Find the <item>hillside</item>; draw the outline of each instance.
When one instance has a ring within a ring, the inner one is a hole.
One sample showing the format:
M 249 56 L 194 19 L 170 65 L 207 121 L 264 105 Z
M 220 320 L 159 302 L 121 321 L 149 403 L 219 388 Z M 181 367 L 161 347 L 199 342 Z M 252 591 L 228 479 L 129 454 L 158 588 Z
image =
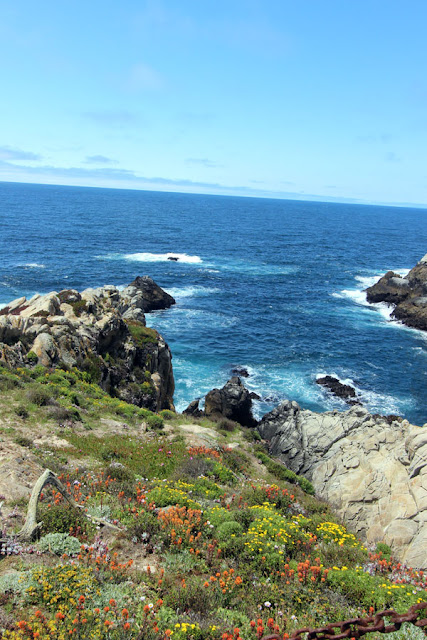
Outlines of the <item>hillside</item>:
M 343 524 L 327 504 L 314 497 L 311 484 L 270 457 L 257 432 L 228 420 L 185 417 L 168 410 L 155 413 L 106 394 L 90 375 L 75 368 L 53 370 L 39 365 L 28 368 L 0 368 L 0 484 L 2 553 L 0 561 L 0 627 L 3 638 L 109 638 L 249 640 L 275 633 L 292 637 L 295 630 L 366 615 L 390 607 L 402 614 L 411 606 L 427 600 L 427 581 L 424 574 L 394 562 L 385 543 L 369 550 Z M 46 468 L 52 470 L 80 509 L 68 504 L 57 487 L 45 486 L 37 506 L 37 521 L 42 523 L 35 541 L 20 541 L 18 533 L 23 526 L 32 487 Z M 424 632 L 408 624 L 391 638 L 422 638 Z

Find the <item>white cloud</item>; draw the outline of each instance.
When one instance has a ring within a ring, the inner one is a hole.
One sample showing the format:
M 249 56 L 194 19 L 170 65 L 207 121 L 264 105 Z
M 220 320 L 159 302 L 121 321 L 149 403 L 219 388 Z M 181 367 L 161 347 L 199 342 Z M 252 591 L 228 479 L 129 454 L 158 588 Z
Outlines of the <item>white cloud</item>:
M 40 160 L 42 156 L 41 155 L 19 149 L 14 148 L 7 146 L 0 146 L 0 159 L 7 161 L 19 161 L 24 160 L 28 161 L 35 160 Z

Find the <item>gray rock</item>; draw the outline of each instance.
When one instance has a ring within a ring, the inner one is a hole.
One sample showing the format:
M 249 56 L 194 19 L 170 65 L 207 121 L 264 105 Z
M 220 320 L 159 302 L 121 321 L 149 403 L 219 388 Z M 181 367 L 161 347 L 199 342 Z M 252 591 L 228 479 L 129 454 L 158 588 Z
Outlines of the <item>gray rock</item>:
M 174 381 L 172 367 L 172 357 L 168 346 L 160 335 L 148 329 L 144 334 L 145 323 L 144 308 L 166 308 L 174 300 L 149 278 L 145 277 L 137 280 L 122 292 L 112 285 L 79 292 L 69 289 L 44 295 L 35 294 L 30 300 L 20 298 L 7 305 L 0 315 L 0 360 L 13 367 L 30 364 L 26 359 L 27 352 L 32 351 L 38 356 L 38 363 L 49 368 L 64 364 L 98 371 L 100 385 L 106 390 L 123 399 L 156 411 L 163 409 L 173 409 Z
M 386 417 L 372 415 L 359 406 L 344 412 L 333 411 L 321 414 L 301 409 L 297 403 L 285 401 L 264 417 L 257 427 L 261 436 L 269 442 L 270 452 L 278 457 L 295 473 L 304 475 L 311 480 L 318 495 L 335 506 L 340 516 L 369 543 L 385 542 L 391 545 L 395 556 L 401 561 L 420 569 L 427 569 L 427 544 L 421 550 L 419 542 L 427 540 L 427 425 L 419 427 L 410 424 L 405 420 L 389 422 Z
M 392 317 L 411 327 L 422 330 L 427 330 L 427 263 L 425 255 L 408 274 L 405 279 L 390 271 L 385 274 L 376 284 L 366 290 L 368 303 L 385 302 L 395 306 L 392 313 Z
M 235 421 L 243 426 L 254 427 L 257 423 L 252 414 L 252 400 L 249 392 L 242 383 L 239 377 L 235 376 L 230 379 L 222 389 L 214 389 L 207 394 L 205 400 L 205 415 L 209 417 L 218 417 L 222 416 Z

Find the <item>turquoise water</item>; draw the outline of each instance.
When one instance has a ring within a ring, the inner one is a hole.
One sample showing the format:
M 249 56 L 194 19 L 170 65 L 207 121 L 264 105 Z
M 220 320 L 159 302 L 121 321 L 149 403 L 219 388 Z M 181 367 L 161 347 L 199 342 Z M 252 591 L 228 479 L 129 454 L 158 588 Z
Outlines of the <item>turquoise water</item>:
M 383 305 L 368 305 L 362 290 L 388 269 L 404 272 L 412 267 L 427 251 L 427 210 L 355 205 L 101 189 L 0 183 L 0 305 L 19 296 L 71 287 L 79 289 L 105 284 L 126 285 L 137 275 L 150 275 L 177 299 L 176 307 L 148 315 L 146 323 L 160 330 L 171 347 L 176 383 L 175 400 L 178 410 L 213 387 L 224 384 L 234 365 L 246 366 L 251 375 L 245 383 L 264 399 L 255 406 L 259 416 L 284 398 L 295 400 L 304 407 L 320 411 L 346 407 L 315 384 L 316 375 L 329 373 L 354 383 L 365 405 L 373 412 L 399 413 L 419 425 L 427 421 L 427 335 L 389 321 L 389 309 Z M 177 262 L 168 260 L 168 253 L 180 256 Z

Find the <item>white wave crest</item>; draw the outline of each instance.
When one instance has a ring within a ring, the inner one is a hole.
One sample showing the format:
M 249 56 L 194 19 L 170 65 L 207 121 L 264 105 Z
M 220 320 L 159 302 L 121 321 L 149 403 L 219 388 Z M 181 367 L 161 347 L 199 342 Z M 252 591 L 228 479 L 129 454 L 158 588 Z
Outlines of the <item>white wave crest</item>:
M 170 252 L 166 253 L 161 253 L 141 252 L 123 255 L 125 259 L 130 261 L 145 262 L 164 262 L 168 261 L 175 262 L 173 261 L 191 264 L 199 264 L 203 262 L 199 256 L 193 256 L 183 253 L 174 253 Z
M 45 269 L 45 265 L 44 264 L 36 263 L 26 263 L 17 265 L 19 267 L 37 269 L 37 268 L 41 269 Z
M 405 327 L 402 324 L 392 319 L 391 315 L 394 307 L 383 302 L 377 303 L 370 303 L 367 301 L 366 290 L 369 287 L 374 285 L 386 272 L 381 272 L 374 275 L 366 276 L 355 276 L 355 280 L 359 283 L 359 286 L 353 289 L 346 289 L 339 292 L 335 292 L 331 293 L 331 296 L 337 298 L 348 298 L 357 305 L 373 309 L 379 312 L 383 319 L 394 326 Z M 394 272 L 404 277 L 409 273 L 410 269 L 394 269 Z
M 176 299 L 195 297 L 199 297 L 208 296 L 212 294 L 217 293 L 220 289 L 200 286 L 190 286 L 188 287 L 175 287 L 166 289 L 167 293 L 168 293 Z

